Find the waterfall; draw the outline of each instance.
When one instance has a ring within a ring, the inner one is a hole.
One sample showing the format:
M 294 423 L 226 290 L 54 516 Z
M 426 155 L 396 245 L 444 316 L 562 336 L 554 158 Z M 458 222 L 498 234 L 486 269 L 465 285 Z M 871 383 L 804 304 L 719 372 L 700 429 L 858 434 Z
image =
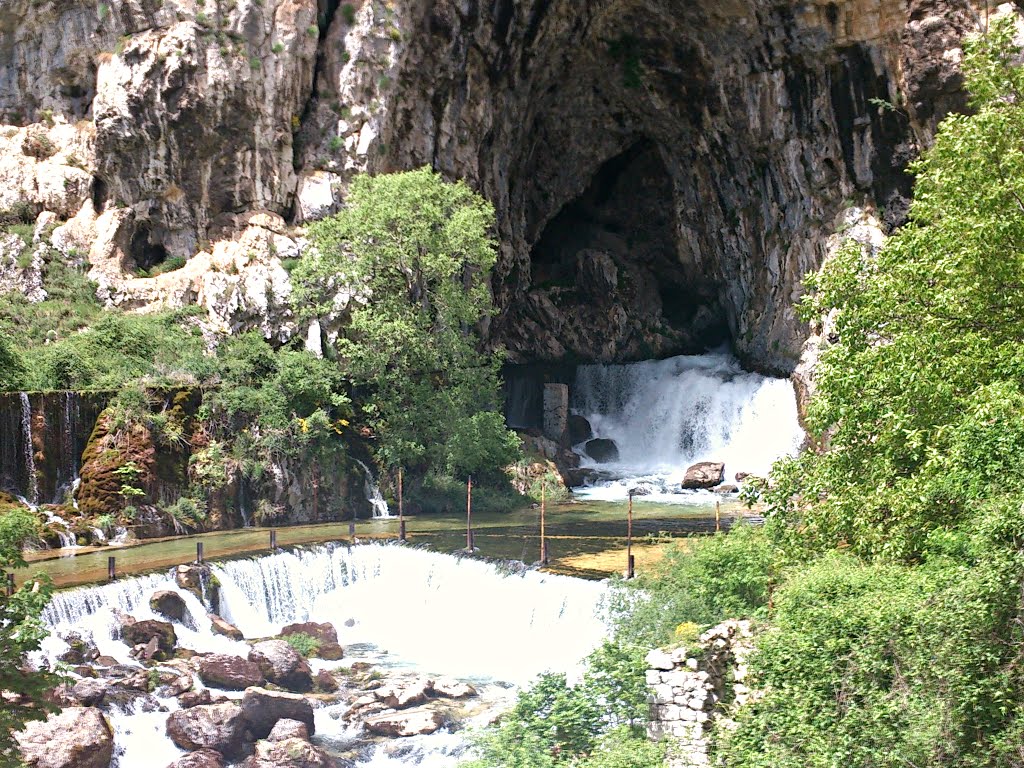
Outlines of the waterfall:
M 27 481 L 26 496 L 32 507 L 36 506 L 39 502 L 38 479 L 36 471 L 32 438 L 32 410 L 30 401 L 26 392 L 19 393 L 21 405 L 21 429 L 23 444 L 25 466 Z
M 376 482 L 370 469 L 366 464 L 356 458 L 355 460 L 364 471 L 364 490 L 367 500 L 370 504 L 372 509 L 372 515 L 374 519 L 380 519 L 393 517 L 390 513 L 389 507 L 380 490 L 379 486 Z
M 744 371 L 732 355 L 720 353 L 622 365 L 580 365 L 573 393 L 572 411 L 589 419 L 595 436 L 614 440 L 620 454 L 617 461 L 602 464 L 585 459 L 583 464 L 600 470 L 604 477 L 582 493 L 592 498 L 623 498 L 631 485 L 647 485 L 653 500 L 680 500 L 680 484 L 688 466 L 700 461 L 724 461 L 727 482 L 738 472 L 767 475 L 774 460 L 797 451 L 804 437 L 799 425 L 795 395 L 790 382 Z
M 54 496 L 53 503 L 60 503 L 66 493 L 70 493 L 73 505 L 77 506 L 74 496 L 77 490 L 79 469 L 76 443 L 80 417 L 79 399 L 76 393 L 70 391 L 60 392 L 61 404 L 59 424 L 60 438 L 60 453 L 56 481 L 54 485 Z

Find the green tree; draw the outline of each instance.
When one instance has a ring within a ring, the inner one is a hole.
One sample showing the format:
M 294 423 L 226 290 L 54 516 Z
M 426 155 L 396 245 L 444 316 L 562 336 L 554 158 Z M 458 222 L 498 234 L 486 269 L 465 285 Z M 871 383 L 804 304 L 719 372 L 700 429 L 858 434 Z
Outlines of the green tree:
M 493 311 L 488 277 L 496 259 L 492 207 L 463 183 L 447 183 L 429 168 L 405 173 L 355 178 L 345 210 L 310 227 L 319 255 L 303 261 L 293 273 L 299 305 L 317 317 L 330 313 L 340 284 L 360 286 L 347 336 L 339 340 L 336 352 L 356 382 L 370 390 L 365 414 L 377 434 L 377 457 L 384 466 L 418 466 L 456 472 L 471 472 L 500 467 L 515 458 L 519 446 L 498 417 L 480 415 L 497 412 L 500 401 L 498 382 L 499 355 L 481 353 L 477 325 Z
M 38 650 L 47 633 L 38 618 L 49 599 L 51 590 L 49 581 L 44 578 L 33 584 L 25 584 L 9 598 L 4 591 L 0 592 L 0 690 L 5 692 L 4 703 L 0 710 L 0 768 L 17 768 L 22 764 L 13 733 L 22 729 L 26 722 L 44 718 L 48 712 L 56 710 L 56 706 L 46 701 L 43 695 L 61 681 L 62 677 L 45 670 L 32 672 L 27 665 L 27 654 Z M 34 514 L 21 507 L 0 508 L 0 570 L 26 566 L 21 553 L 24 544 L 40 535 L 40 525 Z
M 16 391 L 23 388 L 26 372 L 23 360 L 6 336 L 0 335 L 0 391 Z
M 917 179 L 909 223 L 889 240 L 876 256 L 851 243 L 810 282 L 813 291 L 803 307 L 810 318 L 833 314 L 838 341 L 823 353 L 818 370 L 818 393 L 810 405 L 808 419 L 811 430 L 828 451 L 807 453 L 777 468 L 774 488 L 766 496 L 773 515 L 790 525 L 780 529 L 818 547 L 848 545 L 860 554 L 898 559 L 918 559 L 932 531 L 965 520 L 976 503 L 995 494 L 1024 492 L 1024 464 L 1019 449 L 1024 433 L 1024 347 L 1024 140 L 1024 70 L 1013 64 L 1012 23 L 995 20 L 988 34 L 967 43 L 964 70 L 975 113 L 951 116 L 941 123 L 935 143 L 914 166 Z

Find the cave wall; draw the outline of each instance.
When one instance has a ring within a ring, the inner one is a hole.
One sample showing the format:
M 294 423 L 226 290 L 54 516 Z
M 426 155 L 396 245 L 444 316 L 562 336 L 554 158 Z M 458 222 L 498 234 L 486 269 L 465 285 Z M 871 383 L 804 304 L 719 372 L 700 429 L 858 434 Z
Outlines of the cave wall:
M 353 173 L 432 166 L 451 177 L 465 177 L 496 205 L 501 249 L 493 287 L 500 312 L 485 328 L 517 363 L 627 360 L 694 351 L 728 340 L 750 367 L 783 374 L 794 369 L 806 333 L 791 309 L 803 275 L 820 264 L 839 215 L 853 204 L 876 209 L 890 228 L 905 216 L 910 181 L 903 172 L 948 111 L 963 108 L 960 40 L 984 23 L 981 9 L 961 0 L 687 0 L 236 0 L 8 0 L 0 14 L 0 212 L 53 213 L 59 225 L 43 240 L 69 259 L 85 257 L 106 303 L 131 309 L 199 303 L 208 310 L 210 337 L 254 327 L 282 341 L 304 331 L 286 307 L 290 289 L 280 259 L 299 258 L 308 246 L 297 226 L 338 209 Z M 139 276 L 139 269 L 170 256 L 189 258 L 190 268 L 153 277 Z

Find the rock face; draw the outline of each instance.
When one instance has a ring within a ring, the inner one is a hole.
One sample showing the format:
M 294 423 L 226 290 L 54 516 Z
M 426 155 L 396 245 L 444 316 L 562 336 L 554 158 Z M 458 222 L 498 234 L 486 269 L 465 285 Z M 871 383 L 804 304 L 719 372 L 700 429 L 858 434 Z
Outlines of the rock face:
M 804 273 L 820 264 L 837 215 L 851 199 L 885 211 L 884 227 L 899 223 L 910 187 L 904 169 L 946 113 L 963 106 L 960 39 L 978 24 L 971 8 L 944 0 L 849 0 L 825 2 L 626 0 L 503 0 L 491 4 L 446 0 L 341 4 L 294 0 L 225 4 L 212 14 L 190 0 L 97 4 L 83 0 L 5 0 L 0 30 L 0 211 L 28 224 L 45 211 L 60 224 L 41 240 L 68 260 L 85 260 L 105 302 L 128 309 L 200 304 L 208 336 L 256 327 L 273 339 L 336 333 L 352 292 L 341 291 L 337 316 L 300 328 L 287 303 L 292 288 L 281 260 L 301 257 L 308 245 L 294 226 L 337 210 L 352 173 L 432 165 L 449 176 L 466 178 L 496 205 L 501 250 L 493 286 L 500 312 L 490 325 L 492 340 L 506 344 L 512 361 L 624 360 L 691 351 L 730 340 L 751 367 L 788 374 L 796 364 L 807 332 L 791 310 Z M 32 293 L 39 288 L 33 257 L 8 238 L 0 246 L 0 285 L 13 281 Z M 140 275 L 173 257 L 186 265 L 153 278 Z M 879 107 L 880 101 L 903 105 L 901 113 Z
M 595 461 L 601 463 L 616 462 L 619 458 L 619 453 L 618 448 L 613 440 L 605 438 L 595 438 L 587 441 L 584 446 L 584 451 Z
M 265 680 L 258 664 L 239 657 L 222 654 L 213 654 L 202 659 L 199 665 L 199 677 L 206 685 L 231 690 L 243 690 L 249 687 L 262 685 Z
M 153 611 L 173 621 L 183 621 L 187 613 L 187 608 L 184 600 L 178 593 L 168 590 L 155 592 L 150 598 L 150 606 Z
M 249 654 L 249 661 L 254 662 L 267 680 L 290 690 L 305 692 L 312 690 L 313 684 L 311 671 L 307 661 L 284 640 L 270 640 L 255 644 Z
M 709 489 L 721 484 L 724 476 L 724 464 L 719 462 L 702 462 L 691 466 L 687 470 L 681 485 L 683 489 Z
M 169 623 L 151 619 L 136 622 L 131 624 L 125 624 L 122 628 L 122 634 L 126 643 L 130 645 L 145 645 L 155 639 L 158 649 L 166 658 L 172 654 L 176 645 L 177 641 L 173 626 Z
M 33 768 L 109 768 L 113 752 L 113 731 L 101 712 L 93 708 L 72 707 L 51 715 L 44 721 L 30 722 L 22 732 L 14 734 L 24 761 Z
M 237 756 L 241 754 L 248 723 L 239 704 L 232 702 L 225 702 L 218 704 L 202 705 L 174 712 L 168 717 L 166 726 L 167 734 L 178 747 L 186 750 L 211 749 L 227 757 Z

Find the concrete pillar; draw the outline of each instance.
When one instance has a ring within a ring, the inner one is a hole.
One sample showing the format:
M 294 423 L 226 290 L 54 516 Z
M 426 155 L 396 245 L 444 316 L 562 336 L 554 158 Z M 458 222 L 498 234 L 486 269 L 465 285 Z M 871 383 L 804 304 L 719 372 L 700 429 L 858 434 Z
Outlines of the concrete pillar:
M 545 437 L 559 443 L 563 442 L 567 434 L 569 407 L 569 390 L 566 384 L 549 383 L 544 385 L 543 404 L 543 432 Z

